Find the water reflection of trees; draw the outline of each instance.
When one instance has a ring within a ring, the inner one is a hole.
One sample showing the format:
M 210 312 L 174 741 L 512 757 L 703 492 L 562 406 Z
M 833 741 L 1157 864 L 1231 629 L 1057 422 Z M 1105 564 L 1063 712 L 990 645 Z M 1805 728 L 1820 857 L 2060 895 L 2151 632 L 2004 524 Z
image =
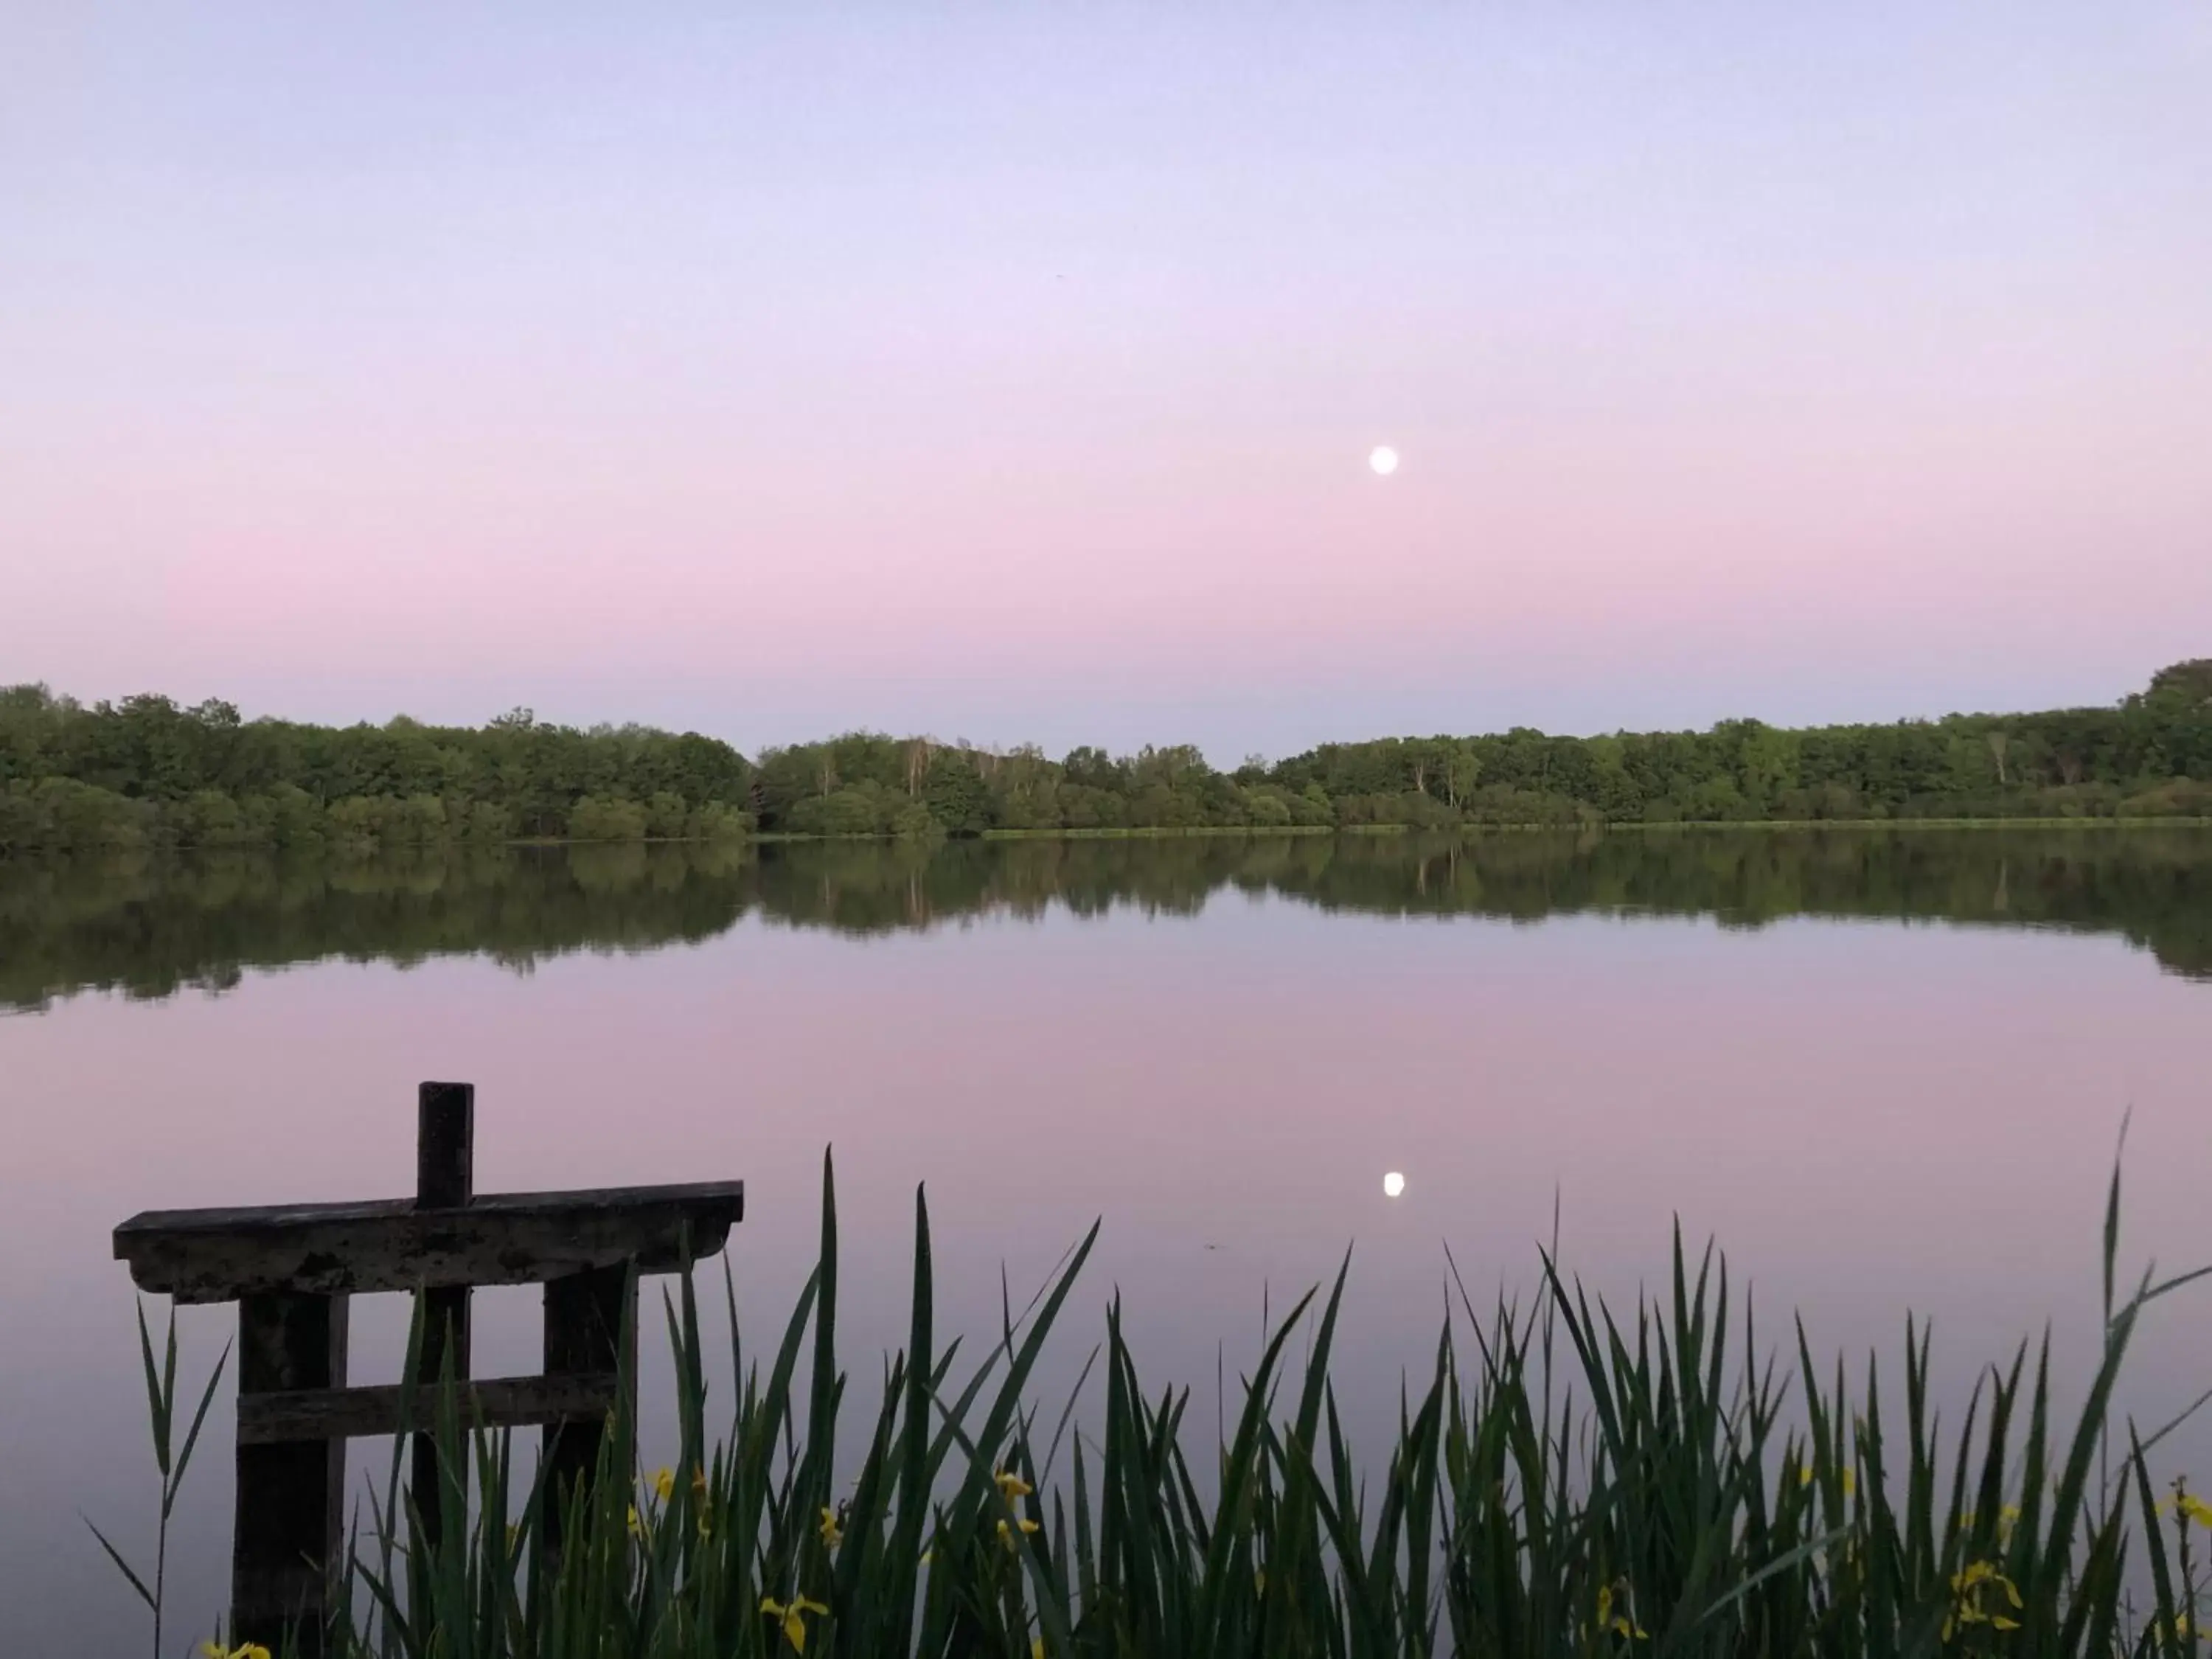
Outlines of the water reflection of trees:
M 750 915 L 771 924 L 881 935 L 988 915 L 1032 921 L 1055 909 L 1080 919 L 1125 908 L 1149 915 L 1194 915 L 1218 893 L 1273 897 L 1329 909 L 1401 917 L 1482 915 L 1523 921 L 1571 912 L 1713 916 L 1724 927 L 1754 927 L 1790 915 L 1923 920 L 2121 934 L 2179 973 L 2212 979 L 2212 831 L 2177 830 L 1703 831 L 1572 836 L 1228 837 L 994 842 L 615 847 L 466 853 L 375 863 L 291 863 L 246 857 L 0 866 L 0 1005 L 23 1010 L 87 988 L 160 998 L 186 986 L 225 989 L 246 969 L 330 958 L 413 963 L 437 955 L 483 954 L 519 971 L 571 951 L 635 951 L 714 937 Z

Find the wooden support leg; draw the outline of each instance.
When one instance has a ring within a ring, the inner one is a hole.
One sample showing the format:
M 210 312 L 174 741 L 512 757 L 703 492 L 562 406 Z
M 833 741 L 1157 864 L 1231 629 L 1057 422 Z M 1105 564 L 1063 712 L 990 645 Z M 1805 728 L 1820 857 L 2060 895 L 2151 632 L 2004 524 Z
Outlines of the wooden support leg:
M 623 1371 L 635 1397 L 635 1281 L 627 1263 L 549 1280 L 544 1288 L 544 1370 L 549 1376 L 567 1373 Z M 544 1536 L 551 1554 L 560 1549 L 565 1508 L 575 1486 L 592 1479 L 607 1430 L 604 1420 L 555 1424 L 544 1430 L 541 1480 L 544 1499 Z M 615 1448 L 614 1465 L 621 1476 L 629 1474 L 629 1447 Z M 623 1352 L 626 1332 L 631 1349 Z
M 418 1091 L 418 1167 L 416 1205 L 418 1211 L 465 1210 L 473 1200 L 473 1086 L 465 1083 L 424 1082 Z M 459 1285 L 429 1290 L 420 1297 L 422 1328 L 416 1376 L 419 1421 L 434 1429 L 441 1407 L 440 1390 L 448 1364 L 457 1382 L 471 1376 L 470 1289 Z M 445 1489 L 434 1432 L 417 1432 L 411 1444 L 411 1490 L 424 1544 L 434 1546 L 442 1534 Z M 465 1416 L 460 1425 L 465 1433 L 470 1425 Z M 459 1477 L 465 1482 L 465 1459 Z
M 428 1291 L 421 1295 L 422 1326 L 416 1376 L 416 1422 L 423 1426 L 411 1437 L 411 1491 L 424 1544 L 434 1546 L 442 1534 L 445 1493 L 435 1433 L 450 1343 L 453 1376 L 462 1384 L 470 1377 L 470 1291 L 465 1286 Z M 471 1426 L 465 1395 L 462 1399 L 459 1430 L 465 1437 Z M 467 1457 L 462 1455 L 460 1478 L 466 1482 Z
M 311 1659 L 325 1654 L 329 1586 L 343 1550 L 344 1443 L 341 1440 L 311 1439 L 237 1446 L 230 1642 L 252 1643 Z M 345 1297 L 280 1292 L 250 1296 L 240 1301 L 238 1372 L 240 1395 L 344 1387 L 349 1304 Z

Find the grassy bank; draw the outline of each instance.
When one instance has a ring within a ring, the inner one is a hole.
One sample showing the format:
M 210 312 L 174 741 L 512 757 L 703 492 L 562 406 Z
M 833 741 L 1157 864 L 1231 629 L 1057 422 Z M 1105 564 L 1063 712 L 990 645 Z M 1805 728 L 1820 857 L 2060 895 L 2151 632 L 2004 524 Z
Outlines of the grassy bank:
M 649 1316 L 674 1351 L 680 1443 L 672 1466 L 635 1480 L 611 1451 L 592 1490 L 564 1495 L 565 1553 L 549 1569 L 539 1546 L 551 1494 L 529 1487 L 504 1437 L 466 1431 L 447 1392 L 434 1411 L 451 1469 L 471 1468 L 482 1502 L 448 1482 L 438 1544 L 425 1546 L 395 1459 L 362 1517 L 332 1650 L 364 1658 L 774 1656 L 1511 1656 L 2190 1655 L 2212 1510 L 2191 1492 L 2154 1491 L 2142 1453 L 2162 1434 L 2107 1421 L 2112 1389 L 2145 1309 L 2196 1275 L 2117 1286 L 2118 1177 L 2106 1227 L 2106 1335 L 2101 1363 L 2078 1413 L 2052 1400 L 2045 1353 L 2021 1349 L 1985 1371 L 1962 1424 L 1940 1425 L 1929 1397 L 1928 1334 L 1909 1328 L 1901 1375 L 1823 1373 L 1799 1336 L 1777 1364 L 1717 1261 L 1676 1255 L 1661 1297 L 1618 1317 L 1550 1269 L 1534 1309 L 1462 1303 L 1382 1458 L 1354 1462 L 1329 1377 L 1344 1281 L 1300 1303 L 1276 1328 L 1235 1420 L 1200 1445 L 1186 1391 L 1146 1386 L 1113 1308 L 1073 1398 L 1039 1406 L 1030 1380 L 1097 1234 L 1085 1239 L 988 1354 L 939 1340 L 927 1205 L 918 1198 L 907 1350 L 852 1378 L 836 1355 L 839 1263 L 835 1193 L 825 1163 L 819 1265 L 770 1350 L 732 1336 L 731 1367 L 743 1387 L 712 1432 L 701 1323 L 688 1277 Z M 173 1382 L 156 1426 L 175 1421 Z

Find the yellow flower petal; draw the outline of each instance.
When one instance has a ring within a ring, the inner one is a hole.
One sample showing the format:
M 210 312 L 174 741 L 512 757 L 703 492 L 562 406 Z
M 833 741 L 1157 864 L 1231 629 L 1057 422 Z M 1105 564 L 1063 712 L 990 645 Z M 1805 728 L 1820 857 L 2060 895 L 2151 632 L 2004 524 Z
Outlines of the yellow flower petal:
M 795 1651 L 803 1654 L 808 1635 L 803 1616 L 807 1612 L 825 1615 L 829 1610 L 826 1606 L 800 1595 L 787 1606 L 771 1598 L 763 1598 L 759 1609 L 763 1615 L 779 1619 L 786 1638 Z

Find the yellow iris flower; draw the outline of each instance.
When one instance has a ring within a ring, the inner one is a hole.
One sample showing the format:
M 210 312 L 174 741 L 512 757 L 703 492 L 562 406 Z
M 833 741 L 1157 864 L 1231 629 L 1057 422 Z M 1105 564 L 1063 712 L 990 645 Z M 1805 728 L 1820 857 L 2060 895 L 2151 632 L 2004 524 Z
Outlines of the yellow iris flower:
M 233 1648 L 226 1648 L 217 1642 L 207 1641 L 201 1644 L 200 1653 L 208 1659 L 271 1659 L 270 1650 L 262 1644 L 252 1643 L 244 1644 Z
M 2212 1530 L 2212 1504 L 2188 1491 L 2185 1486 L 2177 1481 L 2173 1496 L 2158 1504 L 2160 1511 L 2179 1514 L 2185 1524 L 2191 1522 Z
M 1640 1640 L 1649 1640 L 1649 1633 L 1626 1613 L 1616 1614 L 1614 1611 L 1614 1594 L 1612 1587 L 1601 1587 L 1597 1595 L 1596 1621 L 1599 1628 L 1620 1638 Z M 1626 1607 L 1626 1598 L 1625 1595 L 1622 1599 Z
M 837 1516 L 830 1507 L 824 1505 L 820 1511 L 821 1517 L 818 1529 L 822 1540 L 825 1546 L 835 1549 L 842 1541 L 843 1534 Z
M 1953 1606 L 1942 1628 L 1942 1640 L 1948 1642 L 1957 1629 L 1985 1623 L 1999 1632 L 2020 1629 L 2019 1621 L 1984 1605 L 1985 1593 L 2001 1590 L 2012 1608 L 2019 1611 L 2025 1604 L 2014 1583 L 1997 1569 L 1996 1563 L 1982 1559 L 1970 1564 L 1952 1577 Z
M 803 1615 L 810 1613 L 823 1616 L 830 1610 L 824 1605 L 802 1596 L 796 1597 L 788 1605 L 764 1597 L 759 1607 L 762 1614 L 780 1620 L 786 1639 L 796 1652 L 804 1653 L 807 1634 Z

